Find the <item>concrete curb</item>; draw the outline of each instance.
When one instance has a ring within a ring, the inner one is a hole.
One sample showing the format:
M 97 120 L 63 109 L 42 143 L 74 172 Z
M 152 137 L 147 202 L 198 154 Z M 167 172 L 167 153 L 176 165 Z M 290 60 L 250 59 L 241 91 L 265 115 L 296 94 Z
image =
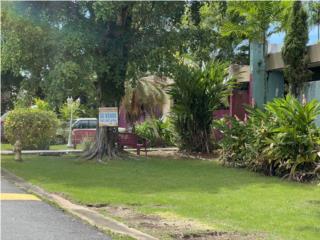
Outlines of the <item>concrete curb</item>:
M 1 171 L 1 175 L 11 182 L 12 182 L 17 186 L 28 192 L 32 193 L 49 202 L 53 203 L 62 209 L 69 213 L 76 216 L 94 226 L 103 231 L 107 230 L 116 233 L 129 236 L 135 239 L 142 240 L 157 240 L 157 238 L 130 227 L 109 217 L 103 215 L 86 207 L 79 205 L 75 204 L 64 198 L 56 194 L 49 193 L 37 186 L 31 184 L 27 182 L 21 178 L 2 168 Z

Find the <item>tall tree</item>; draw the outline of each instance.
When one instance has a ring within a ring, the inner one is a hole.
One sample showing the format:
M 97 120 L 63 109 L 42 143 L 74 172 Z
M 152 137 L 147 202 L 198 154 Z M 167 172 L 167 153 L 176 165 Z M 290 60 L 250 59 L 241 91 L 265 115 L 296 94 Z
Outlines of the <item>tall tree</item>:
M 303 83 L 309 80 L 311 76 L 310 72 L 308 69 L 308 54 L 307 50 L 308 34 L 308 24 L 307 20 L 308 16 L 302 5 L 301 1 L 295 1 L 292 8 L 288 29 L 287 28 L 284 44 L 282 51 L 282 54 L 285 65 L 286 65 L 284 71 L 285 78 L 289 83 L 289 92 L 295 96 L 298 97 L 301 92 Z
M 245 64 L 249 64 L 249 53 L 248 44 L 243 41 L 246 37 L 233 34 L 225 34 L 222 30 L 226 22 L 230 22 L 235 23 L 243 22 L 244 18 L 238 14 L 232 11 L 228 11 L 228 5 L 233 4 L 225 1 L 218 1 L 216 2 L 206 2 L 201 6 L 200 11 L 201 21 L 199 25 L 202 30 L 209 33 L 213 35 L 213 39 L 210 44 L 207 44 L 207 47 L 203 47 L 203 52 L 207 51 L 215 58 L 222 60 L 232 61 L 231 63 Z
M 133 82 L 143 73 L 159 73 L 163 74 L 169 71 L 181 41 L 178 29 L 181 17 L 184 12 L 185 2 L 91 2 L 69 1 L 67 2 L 29 2 L 7 3 L 17 12 L 35 28 L 49 31 L 49 39 L 40 43 L 44 44 L 48 43 L 52 44 L 42 51 L 36 46 L 32 49 L 36 52 L 46 53 L 43 59 L 39 59 L 38 72 L 30 71 L 35 66 L 31 63 L 33 58 L 26 46 L 30 47 L 30 42 L 26 41 L 26 45 L 13 46 L 6 35 L 12 34 L 12 39 L 19 43 L 28 32 L 19 36 L 15 31 L 5 31 L 7 53 L 8 60 L 10 52 L 18 53 L 22 50 L 29 55 L 28 65 L 23 70 L 29 72 L 33 76 L 37 76 L 37 84 L 50 97 L 49 91 L 61 96 L 72 93 L 73 97 L 77 97 L 87 91 L 92 92 L 100 106 L 118 106 L 125 90 L 125 81 L 129 79 Z M 116 144 L 117 132 L 116 128 L 107 127 L 98 129 L 96 143 L 86 156 L 100 160 L 106 155 L 110 158 L 116 154 Z M 16 63 L 19 67 L 17 72 L 21 73 L 22 60 Z M 58 101 L 64 102 L 63 98 L 59 96 Z M 17 18 L 13 17 L 13 22 L 17 22 Z M 9 28 L 13 25 L 8 23 Z
M 2 4 L 1 14 L 2 40 L 1 50 L 2 54 L 2 73 L 9 71 L 16 76 L 22 76 L 23 80 L 20 85 L 20 91 L 26 92 L 32 97 L 44 97 L 57 109 L 65 100 L 67 96 L 88 96 L 94 88 L 92 81 L 88 81 L 88 75 L 91 76 L 92 72 L 89 68 L 88 63 L 92 62 L 92 58 L 85 52 L 82 47 L 85 43 L 86 38 L 70 29 L 64 21 L 57 17 L 48 19 L 49 13 L 57 12 L 59 7 L 67 6 L 67 3 L 60 2 L 61 6 L 54 2 L 24 2 L 16 3 L 6 2 Z M 48 11 L 44 11 L 47 7 Z

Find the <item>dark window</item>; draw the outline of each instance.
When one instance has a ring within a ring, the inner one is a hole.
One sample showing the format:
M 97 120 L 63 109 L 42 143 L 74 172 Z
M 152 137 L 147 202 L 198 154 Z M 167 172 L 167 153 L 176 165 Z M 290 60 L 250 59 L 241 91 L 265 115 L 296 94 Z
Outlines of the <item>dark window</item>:
M 77 122 L 72 125 L 72 129 L 78 129 L 79 127 L 79 123 L 81 122 Z
M 97 125 L 97 121 L 95 120 L 89 120 L 89 128 L 91 128 L 95 129 Z
M 81 120 L 77 123 L 77 127 L 76 128 L 80 129 L 84 129 L 88 128 L 88 121 L 86 120 Z
M 89 122 L 90 121 L 86 120 L 84 121 L 83 122 L 83 127 L 81 128 L 85 129 L 88 129 L 89 127 Z

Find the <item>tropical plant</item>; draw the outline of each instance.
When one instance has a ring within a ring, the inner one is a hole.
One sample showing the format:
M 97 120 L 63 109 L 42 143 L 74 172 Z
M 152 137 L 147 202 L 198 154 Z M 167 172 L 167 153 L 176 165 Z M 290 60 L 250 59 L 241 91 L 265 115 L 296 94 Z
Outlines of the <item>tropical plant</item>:
M 179 138 L 180 148 L 192 152 L 211 152 L 213 147 L 212 142 L 211 126 L 213 118 L 213 111 L 217 109 L 224 101 L 231 92 L 234 81 L 227 78 L 227 64 L 218 61 L 214 61 L 209 63 L 202 68 L 195 66 L 192 67 L 187 65 L 182 64 L 178 65 L 174 74 L 174 82 L 169 91 L 174 103 L 172 109 L 172 118 Z
M 48 111 L 43 110 L 35 108 L 19 108 L 9 112 L 6 118 L 4 125 L 6 136 L 10 144 L 14 144 L 18 139 L 21 143 L 23 149 L 48 149 L 51 141 L 55 135 L 57 126 L 58 124 L 58 120 L 54 112 Z
M 272 135 L 264 140 L 268 145 L 263 152 L 276 168 L 277 175 L 285 176 L 288 175 L 291 179 L 303 180 L 315 174 L 313 171 L 315 170 L 316 166 L 320 161 L 320 156 L 317 155 L 320 151 L 320 132 L 314 122 L 314 121 L 320 113 L 320 104 L 315 100 L 305 104 L 301 104 L 298 99 L 297 99 L 289 95 L 284 99 L 276 99 L 266 105 L 266 111 L 270 113 L 271 119 L 274 123 L 270 130 Z
M 284 11 L 288 6 L 287 4 L 283 3 L 268 1 L 261 1 L 257 2 L 253 1 L 238 1 L 236 2 L 228 2 L 228 7 L 227 11 L 232 17 L 238 15 L 237 21 L 233 21 L 231 18 L 224 22 L 224 24 L 221 29 L 221 33 L 226 36 L 231 35 L 236 35 L 236 36 L 248 39 L 251 41 L 257 41 L 265 45 L 267 37 L 281 30 L 281 23 L 283 19 L 283 15 Z M 272 23 L 274 24 L 275 28 L 270 28 Z
M 289 83 L 289 92 L 293 95 L 297 97 L 301 94 L 302 88 L 302 83 L 308 81 L 311 77 L 311 72 L 308 68 L 308 54 L 307 50 L 308 34 L 308 17 L 306 12 L 301 2 L 296 0 L 293 5 L 289 20 L 289 25 L 286 33 L 282 54 L 285 65 L 284 74 L 285 78 Z
M 319 177 L 320 163 L 320 131 L 315 124 L 314 121 L 320 113 L 320 103 L 315 100 L 308 103 L 302 104 L 297 99 L 290 95 L 283 99 L 275 99 L 271 102 L 267 103 L 264 111 L 256 108 L 247 109 L 249 116 L 246 123 L 233 118 L 218 121 L 213 125 L 222 132 L 224 137 L 220 143 L 222 151 L 221 160 L 229 165 L 236 166 L 245 166 L 253 170 L 276 176 L 285 177 L 299 181 L 307 181 Z
M 149 145 L 153 147 L 157 147 L 174 146 L 175 144 L 175 136 L 174 129 L 171 122 L 170 123 L 170 119 L 165 120 L 165 121 L 158 119 L 150 119 L 146 121 L 135 126 L 135 133 L 140 136 L 148 140 L 149 141 Z
M 223 135 L 223 138 L 219 142 L 221 150 L 221 157 L 220 159 L 225 165 L 230 166 L 239 167 L 243 167 L 247 166 L 245 161 L 246 149 L 247 127 L 245 123 L 236 119 L 237 118 L 229 117 L 228 118 L 224 118 L 217 120 L 213 121 L 213 128 L 220 131 Z
M 167 83 L 166 79 L 155 76 L 150 76 L 141 78 L 134 82 L 134 86 L 129 82 L 126 83 L 125 94 L 123 98 L 121 103 L 126 112 L 126 120 L 134 126 L 135 122 L 141 119 L 141 117 L 148 117 L 146 116 L 156 117 L 161 113 L 164 104 L 169 102 L 169 97 L 166 91 L 166 87 Z

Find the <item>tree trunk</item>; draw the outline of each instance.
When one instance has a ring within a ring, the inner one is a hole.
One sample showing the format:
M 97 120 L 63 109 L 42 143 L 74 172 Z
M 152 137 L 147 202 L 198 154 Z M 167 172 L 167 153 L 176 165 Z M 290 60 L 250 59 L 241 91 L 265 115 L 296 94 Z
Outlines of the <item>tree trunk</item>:
M 106 51 L 110 55 L 109 68 L 105 71 L 98 73 L 97 91 L 101 106 L 114 106 L 115 102 L 118 107 L 124 93 L 124 84 L 126 77 L 127 67 L 129 56 L 128 58 L 128 53 L 131 39 L 127 35 L 130 30 L 131 24 L 131 16 L 129 10 L 131 3 L 127 5 L 123 6 L 119 11 L 117 18 L 115 22 L 110 22 L 107 24 L 106 43 L 105 48 L 100 51 L 103 58 Z M 117 156 L 119 150 L 117 145 L 118 131 L 118 127 L 101 127 L 97 126 L 97 132 L 95 141 L 88 151 L 83 154 L 86 159 L 95 159 L 100 162 L 105 158 L 110 159 Z M 111 51 L 108 47 L 113 42 L 114 46 Z
M 91 146 L 89 150 L 84 153 L 84 157 L 89 160 L 95 159 L 99 162 L 103 161 L 105 159 L 111 159 L 117 156 L 118 152 L 117 144 L 118 130 L 116 127 L 99 127 L 98 125 L 95 141 L 93 145 Z

